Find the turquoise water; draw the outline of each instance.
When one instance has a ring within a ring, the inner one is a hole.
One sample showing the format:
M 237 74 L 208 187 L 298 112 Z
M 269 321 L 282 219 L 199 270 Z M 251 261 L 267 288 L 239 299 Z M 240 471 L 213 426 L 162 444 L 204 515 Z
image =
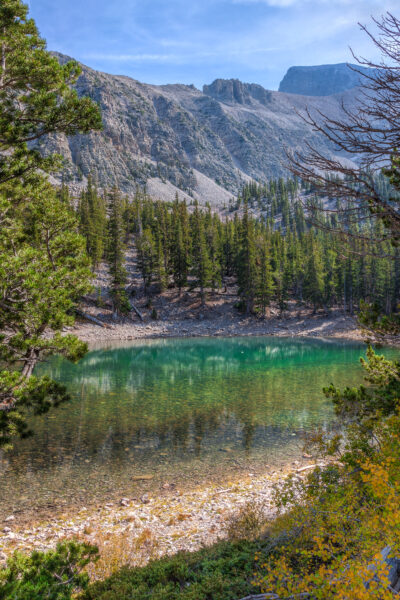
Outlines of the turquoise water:
M 37 370 L 67 384 L 72 400 L 34 422 L 35 436 L 16 443 L 13 451 L 0 457 L 0 490 L 1 512 L 57 509 L 70 504 L 90 504 L 161 489 L 166 482 L 181 489 L 231 478 L 242 472 L 262 472 L 300 458 L 303 434 L 317 427 L 325 427 L 332 419 L 332 408 L 320 390 L 332 382 L 339 385 L 356 384 L 363 380 L 359 359 L 366 351 L 363 344 L 336 341 L 260 337 L 256 338 L 207 338 L 142 342 L 93 349 L 79 364 L 74 365 L 56 356 Z M 395 355 L 393 349 L 384 354 Z

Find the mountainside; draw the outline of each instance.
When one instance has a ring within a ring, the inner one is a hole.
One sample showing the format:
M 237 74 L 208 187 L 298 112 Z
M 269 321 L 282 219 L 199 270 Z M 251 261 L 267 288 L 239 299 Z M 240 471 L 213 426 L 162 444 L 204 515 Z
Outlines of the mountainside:
M 306 140 L 325 152 L 331 152 L 325 140 L 304 123 L 296 111 L 302 112 L 306 106 L 323 111 L 331 116 L 339 116 L 342 95 L 319 98 L 306 98 L 280 92 L 269 91 L 256 84 L 246 84 L 236 80 L 217 80 L 200 91 L 194 87 L 179 84 L 159 86 L 144 84 L 125 76 L 110 75 L 82 66 L 83 72 L 77 83 L 78 93 L 92 97 L 101 106 L 104 128 L 102 132 L 71 137 L 53 136 L 41 145 L 44 152 L 60 152 L 65 158 L 64 180 L 75 188 L 84 184 L 88 174 L 92 173 L 101 187 L 117 186 L 126 193 L 133 193 L 137 184 L 146 185 L 150 194 L 165 200 L 172 199 L 177 191 L 181 195 L 221 205 L 228 201 L 249 178 L 260 180 L 285 175 L 285 147 L 303 148 Z M 354 103 L 356 90 L 350 90 L 343 95 L 348 106 Z M 57 55 L 60 61 L 68 60 L 63 55 Z
M 311 96 L 325 96 L 344 92 L 360 85 L 363 78 L 359 72 L 365 72 L 367 69 L 358 65 L 348 65 L 346 62 L 337 64 L 312 66 L 298 66 L 290 67 L 281 82 L 278 90 L 281 92 Z M 357 69 L 358 73 L 352 69 Z

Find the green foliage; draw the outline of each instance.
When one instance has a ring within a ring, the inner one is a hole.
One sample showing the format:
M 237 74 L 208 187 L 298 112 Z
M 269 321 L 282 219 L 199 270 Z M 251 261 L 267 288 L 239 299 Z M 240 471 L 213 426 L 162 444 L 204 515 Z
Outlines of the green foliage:
M 44 41 L 40 38 L 33 20 L 27 18 L 27 6 L 18 0 L 4 0 L 0 6 L 0 328 L 1 336 L 0 359 L 0 445 L 9 448 L 13 435 L 27 435 L 26 418 L 29 413 L 39 414 L 67 399 L 64 388 L 45 378 L 38 379 L 33 376 L 34 366 L 50 353 L 61 353 L 71 360 L 80 359 L 87 347 L 72 336 L 62 336 L 62 328 L 73 323 L 72 311 L 80 296 L 90 289 L 90 273 L 84 238 L 79 235 L 77 221 L 69 205 L 65 187 L 58 193 L 48 184 L 43 172 L 53 170 L 58 164 L 58 157 L 44 157 L 31 145 L 48 133 L 74 134 L 102 126 L 98 107 L 89 99 L 80 97 L 70 86 L 79 76 L 79 66 L 73 62 L 62 65 L 46 51 Z
M 65 386 L 61 385 L 45 376 L 40 378 L 33 376 L 24 379 L 18 371 L 9 371 L 5 370 L 0 372 L 0 396 L 6 408 L 0 411 L 0 448 L 10 449 L 13 436 L 26 437 L 32 433 L 28 428 L 26 422 L 28 414 L 38 415 L 47 412 L 50 408 L 58 406 L 62 402 L 67 401 L 68 397 Z
M 89 176 L 86 190 L 82 191 L 79 201 L 78 207 L 78 211 L 80 226 L 80 231 L 86 240 L 87 252 L 92 261 L 94 267 L 97 267 L 104 255 L 105 250 L 107 229 L 106 204 L 104 198 L 99 195 L 95 185 L 94 185 L 91 177 Z
M 246 203 L 241 227 L 240 246 L 237 258 L 237 272 L 239 288 L 239 297 L 243 300 L 245 307 L 245 313 L 250 314 L 253 310 L 254 303 L 256 292 L 257 270 L 256 265 L 256 250 L 255 241 L 254 222 L 249 216 L 247 203 Z
M 0 184 L 7 184 L 13 181 L 12 193 L 16 191 L 16 186 L 25 188 L 36 185 L 40 178 L 37 169 L 48 171 L 56 168 L 59 163 L 57 157 L 43 157 L 38 151 L 27 144 L 49 133 L 60 132 L 71 135 L 101 128 L 101 120 L 98 108 L 89 98 L 79 98 L 77 93 L 71 86 L 77 79 L 80 73 L 80 68 L 74 60 L 60 66 L 57 60 L 46 51 L 45 42 L 40 36 L 33 20 L 27 17 L 28 7 L 19 0 L 3 0 L 0 6 L 0 171 Z
M 162 256 L 158 256 L 157 250 L 151 230 L 147 228 L 142 232 L 144 233 L 138 235 L 136 241 L 138 256 L 138 267 L 142 275 L 143 279 L 145 292 L 147 292 L 152 282 L 153 275 L 155 274 L 156 266 L 160 269 L 162 269 Z M 158 265 L 158 261 L 160 261 L 161 265 Z
M 333 401 L 338 418 L 339 433 L 322 432 L 313 436 L 308 446 L 336 461 L 325 467 L 315 469 L 304 481 L 293 475 L 276 489 L 277 507 L 283 511 L 282 516 L 270 524 L 267 530 L 269 545 L 260 555 L 260 568 L 257 582 L 264 591 L 272 591 L 282 597 L 308 592 L 312 598 L 324 600 L 370 600 L 377 598 L 384 600 L 392 598 L 392 592 L 388 589 L 387 566 L 382 561 L 380 553 L 385 546 L 391 546 L 393 555 L 397 557 L 400 551 L 400 418 L 399 409 L 400 387 L 400 362 L 387 360 L 368 347 L 367 360 L 361 360 L 366 372 L 366 384 L 355 388 L 347 388 L 342 391 L 332 385 L 324 391 Z M 376 577 L 372 577 L 370 564 L 374 566 Z
M 242 213 L 224 221 L 208 207 L 202 211 L 196 201 L 189 207 L 177 197 L 172 204 L 155 202 L 144 192 L 138 191 L 132 201 L 121 201 L 121 226 L 113 233 L 114 247 L 124 249 L 127 237 L 132 233 L 138 252 L 138 261 L 146 292 L 154 282 L 160 292 L 173 283 L 180 292 L 184 287 L 199 288 L 201 299 L 204 304 L 207 289 L 216 290 L 229 278 L 236 277 L 240 305 L 244 312 L 251 313 L 255 309 L 264 317 L 271 302 L 277 303 L 281 313 L 287 309 L 288 300 L 295 300 L 300 304 L 306 303 L 314 309 L 340 306 L 352 314 L 367 300 L 374 297 L 380 312 L 390 313 L 397 305 L 400 292 L 400 250 L 392 248 L 387 241 L 377 244 L 358 237 L 340 240 L 328 231 L 320 231 L 306 224 L 301 204 L 296 195 L 297 185 L 294 181 L 273 180 L 266 186 L 249 186 L 254 198 L 245 186 L 244 200 L 240 202 Z M 377 221 L 365 226 L 364 235 L 370 235 L 372 240 L 380 236 L 381 224 Z M 270 216 L 255 219 L 250 213 L 250 206 L 256 203 Z M 393 327 L 393 317 L 380 317 L 380 328 Z M 90 234 L 85 233 L 89 245 Z M 282 212 L 286 214 L 283 225 Z M 112 213 L 109 222 L 110 230 Z
M 306 265 L 304 284 L 304 298 L 312 303 L 314 311 L 323 304 L 324 292 L 324 275 L 322 259 L 320 248 L 317 240 L 311 239 L 307 254 L 308 254 L 308 259 Z
M 205 288 L 210 285 L 212 278 L 212 265 L 210 258 L 206 240 L 204 219 L 200 213 L 197 201 L 195 203 L 195 208 L 191 220 L 192 260 L 192 268 L 191 272 L 194 277 L 193 287 L 199 287 L 202 305 L 205 301 Z
M 29 556 L 17 552 L 7 561 L 7 567 L 0 572 L 0 599 L 9 600 L 71 600 L 73 594 L 85 590 L 89 582 L 88 576 L 83 570 L 91 562 L 97 559 L 98 555 L 96 547 L 85 544 L 70 542 L 58 544 L 56 549 L 44 553 L 35 551 Z
M 387 360 L 382 356 L 377 355 L 370 346 L 367 351 L 367 360 L 361 359 L 362 364 L 366 372 L 366 380 L 367 384 L 352 388 L 348 387 L 343 390 L 338 389 L 332 384 L 324 390 L 325 395 L 332 400 L 340 422 L 345 429 L 342 434 L 335 434 L 332 438 L 324 435 L 319 440 L 319 445 L 325 454 L 336 456 L 340 455 L 341 461 L 352 466 L 356 467 L 376 453 L 376 429 L 387 418 L 396 413 L 399 404 L 400 392 L 400 362 Z
M 256 298 L 256 304 L 262 316 L 265 316 L 266 310 L 269 306 L 272 299 L 275 285 L 273 280 L 270 256 L 267 242 L 265 238 L 261 238 L 259 243 L 258 254 L 259 258 L 257 283 Z
M 258 546 L 254 543 L 244 541 L 237 543 L 221 543 L 195 553 L 180 553 L 174 556 L 155 561 L 143 568 L 124 568 L 103 582 L 93 583 L 82 596 L 81 600 L 150 600 L 228 600 L 236 600 L 251 593 L 255 589 L 251 584 L 254 568 L 254 555 Z
M 127 280 L 127 272 L 125 266 L 125 240 L 126 230 L 123 218 L 124 212 L 124 207 L 122 198 L 117 189 L 113 189 L 109 196 L 110 216 L 108 224 L 108 245 L 107 258 L 111 280 L 111 294 L 116 312 L 126 313 L 130 311 L 130 307 L 125 287 Z
M 77 223 L 69 208 L 57 198 L 49 185 L 45 188 L 46 196 L 40 194 L 28 205 L 15 211 L 11 203 L 3 200 L 1 205 L 3 218 L 6 224 L 0 235 L 0 294 L 1 300 L 0 323 L 1 338 L 0 357 L 3 367 L 0 373 L 0 445 L 9 446 L 13 435 L 27 434 L 25 422 L 29 413 L 39 414 L 58 404 L 66 399 L 65 389 L 53 382 L 33 377 L 32 372 L 37 362 L 50 353 L 60 353 L 70 360 L 77 360 L 86 352 L 86 345 L 70 335 L 62 335 L 61 331 L 64 326 L 72 324 L 73 320 L 70 312 L 78 298 L 90 288 L 89 282 L 90 274 L 84 239 L 77 234 Z

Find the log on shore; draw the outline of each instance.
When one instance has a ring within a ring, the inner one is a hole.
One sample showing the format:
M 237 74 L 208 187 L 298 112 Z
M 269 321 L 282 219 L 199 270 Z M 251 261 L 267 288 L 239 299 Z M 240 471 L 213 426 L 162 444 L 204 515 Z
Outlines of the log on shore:
M 138 315 L 141 321 L 143 321 L 143 315 L 141 313 L 130 299 L 129 301 L 130 305 L 132 310 Z
M 101 327 L 106 328 L 112 329 L 113 328 L 110 324 L 103 322 L 95 317 L 84 312 L 78 309 L 75 309 L 76 314 L 81 317 L 96 324 Z

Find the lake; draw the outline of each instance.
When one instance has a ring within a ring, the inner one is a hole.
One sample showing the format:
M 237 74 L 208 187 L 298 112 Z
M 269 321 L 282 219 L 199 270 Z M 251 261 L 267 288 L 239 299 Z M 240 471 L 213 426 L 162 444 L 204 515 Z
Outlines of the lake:
M 304 434 L 316 428 L 327 426 L 333 419 L 332 407 L 320 390 L 331 382 L 342 386 L 361 382 L 363 374 L 358 358 L 366 353 L 364 344 L 334 340 L 258 337 L 169 339 L 153 341 L 127 342 L 92 349 L 76 366 L 59 357 L 54 357 L 37 369 L 36 374 L 46 373 L 69 387 L 71 401 L 34 421 L 35 436 L 16 442 L 13 451 L 0 454 L 0 487 L 1 513 L 23 512 L 39 514 L 47 510 L 62 510 L 65 505 L 86 505 L 114 500 L 125 496 L 136 497 L 145 492 L 160 493 L 167 485 L 181 489 L 237 478 L 241 473 L 259 473 L 278 468 L 300 458 Z M 398 356 L 398 351 L 385 349 L 386 356 Z

